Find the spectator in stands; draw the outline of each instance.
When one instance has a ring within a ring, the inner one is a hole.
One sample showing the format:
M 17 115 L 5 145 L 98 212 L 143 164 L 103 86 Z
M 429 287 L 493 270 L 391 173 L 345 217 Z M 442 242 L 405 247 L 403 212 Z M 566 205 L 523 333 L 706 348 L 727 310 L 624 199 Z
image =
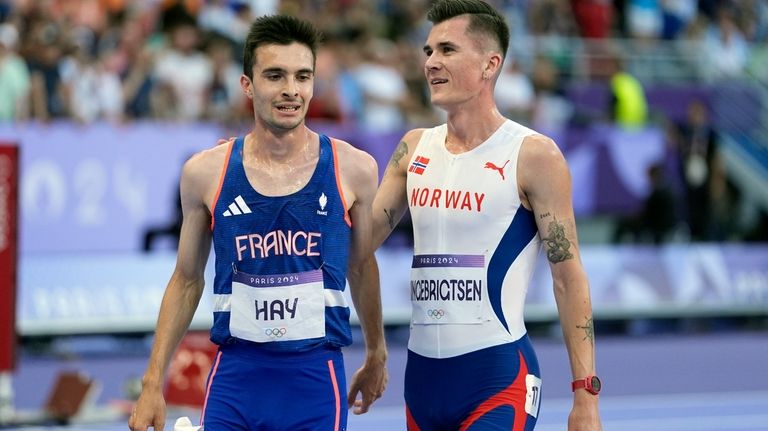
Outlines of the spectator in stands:
M 235 61 L 231 42 L 222 36 L 212 35 L 207 43 L 206 54 L 210 60 L 213 70 L 213 77 L 206 91 L 205 118 L 224 124 L 230 124 L 246 118 L 249 113 L 247 109 L 247 102 L 238 83 L 239 77 L 242 73 L 242 66 Z
M 29 112 L 28 98 L 29 100 L 30 79 L 26 62 L 15 52 L 18 40 L 18 31 L 14 25 L 6 23 L 0 25 L 0 123 L 17 121 L 27 119 Z
M 614 16 L 614 10 L 611 0 L 571 0 L 574 19 L 578 25 L 580 36 L 589 39 L 603 39 L 611 36 Z
M 202 118 L 205 111 L 206 95 L 214 77 L 214 71 L 210 58 L 198 49 L 200 34 L 192 17 L 181 17 L 173 23 L 169 31 L 170 45 L 157 56 L 154 73 L 156 77 L 158 86 L 165 103 L 161 110 L 161 116 L 172 119 L 185 120 L 198 120 Z
M 526 123 L 530 122 L 530 117 L 535 97 L 533 84 L 526 74 L 522 70 L 519 62 L 510 57 L 505 63 L 496 85 L 494 95 L 501 113 L 505 116 L 517 122 Z
M 559 72 L 556 66 L 549 58 L 541 56 L 535 60 L 532 79 L 535 95 L 531 115 L 531 121 L 532 127 L 545 133 L 554 133 L 563 129 L 568 125 L 574 114 L 573 104 L 565 96 Z
M 66 90 L 60 74 L 60 63 L 62 59 L 61 30 L 53 16 L 41 15 L 33 17 L 29 25 L 29 35 L 25 42 L 24 51 L 28 62 L 30 73 L 31 111 L 32 117 L 41 121 L 48 121 L 54 118 L 60 118 L 67 115 L 66 102 Z
M 722 166 L 718 156 L 716 133 L 709 120 L 707 107 L 702 100 L 694 100 L 689 105 L 686 121 L 678 125 L 680 141 L 679 145 L 680 157 L 687 206 L 685 219 L 689 230 L 690 239 L 694 241 L 709 240 L 712 226 L 712 206 L 713 188 L 721 189 L 721 187 L 715 187 L 713 181 L 723 181 Z
M 579 32 L 578 27 L 574 19 L 571 6 L 567 1 L 559 0 L 538 0 L 540 1 L 531 2 L 529 12 L 529 23 L 530 32 L 536 36 L 557 36 L 564 37 L 577 36 Z
M 339 64 L 336 60 L 332 49 L 321 47 L 317 52 L 314 96 L 310 104 L 307 114 L 307 119 L 318 119 L 328 121 L 332 121 L 340 123 L 344 121 L 344 113 L 339 77 Z
M 140 118 L 148 118 L 154 114 L 152 103 L 152 92 L 155 82 L 152 72 L 154 65 L 154 55 L 150 48 L 145 45 L 146 33 L 139 14 L 128 18 L 123 24 L 120 32 L 118 45 L 112 59 L 121 79 L 124 99 L 126 117 L 135 119 Z
M 662 26 L 661 37 L 666 40 L 673 40 L 679 37 L 685 30 L 689 24 L 693 22 L 697 14 L 697 0 L 661 0 L 662 20 Z
M 608 78 L 611 98 L 609 105 L 609 116 L 615 124 L 626 129 L 635 129 L 645 126 L 647 119 L 647 104 L 644 87 L 639 80 L 626 70 L 621 54 L 615 53 L 608 57 L 605 63 L 606 68 L 605 72 Z
M 354 74 L 363 92 L 365 107 L 363 113 L 363 127 L 376 132 L 387 132 L 401 130 L 405 124 L 402 112 L 402 108 L 408 99 L 407 87 L 401 72 L 397 67 L 397 55 L 396 46 L 390 41 L 374 37 L 363 52 L 364 60 L 355 70 Z
M 201 30 L 216 33 L 224 36 L 233 41 L 243 43 L 247 34 L 247 27 L 245 30 L 245 35 L 239 25 L 238 19 L 235 10 L 231 5 L 229 0 L 208 0 L 202 7 L 198 17 L 197 22 Z
M 67 84 L 67 102 L 71 116 L 77 121 L 87 123 L 99 120 L 108 120 L 112 122 L 122 122 L 124 111 L 124 101 L 121 81 L 117 73 L 111 69 L 108 60 L 109 52 L 100 53 L 98 58 L 93 56 L 90 48 L 93 44 L 93 35 L 90 30 L 81 29 L 81 37 L 75 40 L 70 54 L 62 62 L 61 72 L 63 81 Z
M 664 173 L 664 163 L 657 163 L 648 168 L 648 176 L 651 189 L 649 194 L 644 200 L 639 212 L 619 219 L 616 226 L 613 239 L 615 243 L 622 242 L 627 234 L 633 242 L 651 242 L 658 245 L 669 239 L 677 223 L 676 204 L 676 196 Z
M 626 13 L 627 25 L 630 37 L 638 39 L 648 40 L 652 40 L 657 38 L 661 35 L 663 14 L 658 0 L 628 0 Z
M 749 57 L 749 47 L 743 33 L 738 27 L 735 21 L 734 10 L 724 5 L 718 9 L 716 22 L 710 26 L 704 38 L 702 52 L 701 59 L 703 63 L 701 71 L 705 79 L 712 81 L 716 80 L 737 78 L 743 75 Z

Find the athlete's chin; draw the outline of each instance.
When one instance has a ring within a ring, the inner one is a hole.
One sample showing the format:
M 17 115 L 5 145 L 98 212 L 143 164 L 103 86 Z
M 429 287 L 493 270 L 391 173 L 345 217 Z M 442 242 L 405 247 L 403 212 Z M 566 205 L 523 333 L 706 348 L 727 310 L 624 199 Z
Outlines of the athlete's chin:
M 295 129 L 299 127 L 303 122 L 303 118 L 296 119 L 277 121 L 272 121 L 272 126 L 276 129 L 286 131 L 290 131 Z
M 437 95 L 437 96 L 433 94 L 431 97 L 431 104 L 436 107 L 443 109 L 445 109 L 450 106 L 452 105 L 452 103 L 448 98 Z

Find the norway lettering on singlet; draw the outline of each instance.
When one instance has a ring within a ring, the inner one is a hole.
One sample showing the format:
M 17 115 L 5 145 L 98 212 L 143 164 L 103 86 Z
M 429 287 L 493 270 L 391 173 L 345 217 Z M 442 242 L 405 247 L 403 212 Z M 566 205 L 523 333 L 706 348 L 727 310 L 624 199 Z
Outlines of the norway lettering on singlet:
M 424 131 L 409 163 L 407 177 L 407 198 L 414 227 L 414 259 L 411 272 L 412 326 L 409 348 L 420 355 L 433 358 L 451 357 L 520 339 L 526 332 L 523 317 L 523 307 L 527 290 L 540 248 L 540 241 L 532 212 L 522 206 L 518 192 L 517 173 L 518 156 L 524 138 L 537 132 L 511 121 L 506 121 L 484 142 L 470 151 L 454 155 L 445 148 L 446 124 Z
M 214 321 L 210 337 L 216 344 L 224 344 L 234 339 L 260 343 L 265 349 L 283 351 L 306 351 L 325 344 L 337 347 L 349 345 L 352 341 L 349 319 L 350 312 L 343 295 L 345 289 L 351 228 L 342 193 L 339 189 L 335 144 L 328 137 L 321 135 L 318 162 L 308 183 L 300 191 L 284 196 L 265 196 L 252 187 L 243 165 L 244 139 L 240 138 L 231 143 L 219 193 L 212 214 L 213 243 L 216 257 L 216 272 L 214 282 Z

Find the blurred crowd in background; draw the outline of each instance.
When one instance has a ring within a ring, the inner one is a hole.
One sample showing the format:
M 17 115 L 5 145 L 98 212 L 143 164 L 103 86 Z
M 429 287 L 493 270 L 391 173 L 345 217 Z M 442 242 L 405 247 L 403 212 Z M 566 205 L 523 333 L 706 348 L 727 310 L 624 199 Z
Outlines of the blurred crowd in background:
M 195 122 L 208 121 L 232 126 L 252 121 L 251 109 L 239 86 L 243 45 L 252 19 L 263 14 L 285 13 L 309 19 L 321 29 L 326 39 L 317 57 L 315 92 L 307 118 L 386 134 L 441 122 L 443 114 L 431 106 L 423 74 L 424 55 L 421 48 L 432 25 L 424 18 L 431 1 L 425 0 L 0 0 L 0 122 L 75 120 L 80 123 L 150 120 Z M 643 86 L 660 82 L 699 83 L 703 86 L 730 80 L 747 80 L 768 86 L 768 1 L 757 0 L 489 0 L 507 16 L 512 32 L 509 54 L 497 86 L 497 103 L 505 115 L 545 132 L 561 129 L 574 122 L 615 121 L 619 126 L 641 127 L 653 120 L 644 99 Z M 766 240 L 766 213 L 762 211 L 749 226 L 739 225 L 734 214 L 740 190 L 730 183 L 716 152 L 716 133 L 708 115 L 711 111 L 702 100 L 688 107 L 688 116 L 674 124 L 662 122 L 678 160 L 679 192 L 686 195 L 681 206 L 659 166 L 648 171 L 652 190 L 641 213 L 618 220 L 614 241 L 631 236 L 658 243 L 674 235 L 679 219 L 686 221 L 686 238 L 693 240 Z M 578 111 L 563 90 L 570 82 L 603 82 L 612 88 L 611 111 L 592 116 Z
M 432 124 L 437 114 L 429 104 L 422 71 L 424 57 L 420 49 L 431 25 L 424 19 L 429 0 L 0 0 L 0 121 L 71 119 L 82 122 L 117 121 L 145 118 L 168 120 L 236 122 L 250 116 L 239 86 L 243 42 L 253 18 L 263 14 L 288 13 L 312 20 L 327 37 L 318 57 L 316 91 L 309 117 L 339 122 L 354 122 L 372 130 L 399 130 L 416 125 Z M 698 56 L 687 79 L 698 78 L 710 80 L 751 74 L 768 81 L 768 2 L 755 0 L 491 0 L 507 17 L 512 29 L 511 51 L 498 90 L 499 106 L 513 115 L 546 125 L 560 122 L 565 111 L 554 100 L 537 107 L 537 96 L 556 90 L 564 79 L 599 79 L 606 68 L 593 65 L 577 73 L 561 51 L 574 49 L 571 39 L 599 40 L 632 39 L 646 47 L 674 39 L 699 42 Z

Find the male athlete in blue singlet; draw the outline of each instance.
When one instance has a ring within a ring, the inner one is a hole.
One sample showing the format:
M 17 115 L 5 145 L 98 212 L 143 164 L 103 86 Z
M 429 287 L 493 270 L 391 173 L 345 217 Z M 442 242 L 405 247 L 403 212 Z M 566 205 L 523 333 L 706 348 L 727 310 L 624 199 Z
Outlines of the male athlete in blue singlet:
M 184 165 L 181 184 L 183 219 L 177 265 L 162 301 L 152 353 L 143 382 L 143 390 L 129 423 L 131 430 L 164 429 L 165 407 L 161 389 L 166 368 L 173 352 L 187 328 L 203 292 L 203 272 L 213 239 L 216 258 L 212 339 L 220 347 L 208 379 L 201 423 L 206 431 L 346 430 L 347 408 L 354 403 L 356 413 L 364 413 L 385 388 L 387 377 L 377 269 L 367 274 L 362 263 L 371 253 L 371 207 L 377 184 L 377 167 L 372 157 L 346 143 L 312 132 L 303 121 L 312 96 L 317 34 L 311 25 L 292 17 L 268 16 L 255 21 L 246 40 L 241 86 L 254 107 L 255 124 L 251 133 L 196 155 Z M 347 277 L 366 341 L 367 359 L 355 375 L 347 396 L 341 348 L 352 343 L 348 308 L 343 293 Z
M 509 30 L 502 16 L 481 0 L 438 0 L 427 15 L 433 25 L 425 45 L 425 72 L 433 103 L 448 113 L 447 123 L 431 129 L 412 130 L 406 134 L 392 156 L 374 201 L 374 244 L 380 245 L 409 207 L 414 228 L 414 253 L 411 275 L 412 318 L 405 381 L 406 418 L 409 431 L 501 430 L 530 431 L 535 426 L 540 404 L 542 377 L 523 321 L 525 296 L 542 242 L 550 264 L 560 317 L 574 380 L 574 401 L 568 424 L 569 431 L 600 431 L 598 408 L 599 379 L 595 377 L 592 313 L 587 279 L 580 262 L 572 204 L 570 176 L 564 158 L 552 140 L 501 116 L 494 101 L 494 87 L 507 51 Z

